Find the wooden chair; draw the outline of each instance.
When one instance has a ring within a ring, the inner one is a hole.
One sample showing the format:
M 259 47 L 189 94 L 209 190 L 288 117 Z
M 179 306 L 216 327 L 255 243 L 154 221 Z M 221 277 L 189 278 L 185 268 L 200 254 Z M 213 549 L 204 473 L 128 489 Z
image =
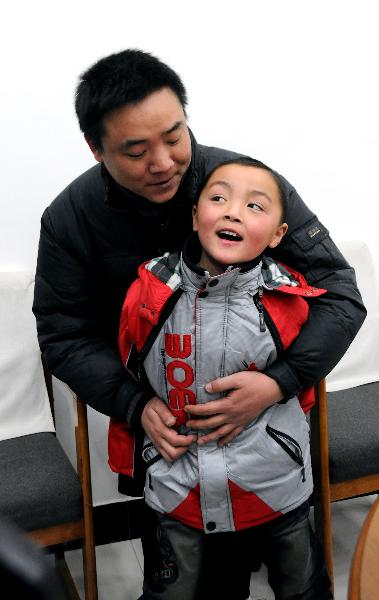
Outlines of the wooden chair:
M 379 555 L 379 497 L 371 507 L 365 520 L 359 536 L 351 566 L 349 584 L 348 600 L 377 600 L 379 593 L 379 563 L 378 559 Z
M 313 500 L 314 508 L 315 531 L 323 547 L 326 563 L 331 581 L 333 586 L 333 549 L 331 503 L 359 496 L 377 493 L 379 489 L 379 437 L 378 433 L 379 413 L 379 383 L 376 382 L 337 392 L 326 392 L 325 379 L 318 386 L 318 400 L 311 412 L 311 445 L 314 486 Z
M 86 600 L 97 600 L 97 587 L 96 560 L 93 527 L 91 479 L 88 438 L 86 405 L 76 398 L 77 419 L 76 438 L 78 472 L 77 474 L 62 448 L 56 436 L 51 431 L 22 436 L 0 442 L 0 488 L 2 492 L 0 499 L 0 511 L 25 531 L 38 545 L 55 554 L 56 566 L 71 599 L 76 600 L 80 598 L 65 560 L 65 550 L 78 545 L 82 546 L 85 595 Z
M 314 512 L 316 533 L 323 546 L 328 571 L 333 585 L 333 560 L 331 503 L 354 497 L 376 493 L 379 489 L 379 437 L 378 433 L 379 411 L 379 290 L 377 273 L 369 247 L 363 240 L 347 240 L 338 244 L 340 249 L 350 264 L 354 267 L 358 285 L 367 310 L 367 317 L 352 344 L 335 369 L 318 386 L 318 400 L 315 407 L 311 410 L 311 446 L 314 481 Z
M 28 535 L 36 543 L 55 555 L 57 568 L 64 579 L 69 598 L 79 600 L 79 596 L 65 560 L 65 550 L 82 546 L 83 556 L 85 600 L 97 600 L 96 562 L 93 529 L 91 479 L 86 406 L 75 398 L 77 416 L 76 441 L 78 472 L 73 467 L 56 436 L 51 415 L 54 411 L 51 378 L 45 369 L 45 378 L 36 336 L 35 323 L 31 310 L 32 289 L 33 279 L 27 274 L 16 274 L 1 273 L 0 278 L 0 304 L 2 323 L 2 337 L 0 341 L 0 453 L 0 513 Z

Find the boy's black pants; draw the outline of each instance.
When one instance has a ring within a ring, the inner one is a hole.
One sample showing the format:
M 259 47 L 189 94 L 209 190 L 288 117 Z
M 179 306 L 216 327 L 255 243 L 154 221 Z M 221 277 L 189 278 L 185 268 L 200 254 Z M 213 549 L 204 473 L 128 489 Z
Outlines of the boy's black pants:
M 329 580 L 320 549 L 309 522 L 309 506 L 308 502 L 298 508 L 270 522 L 237 532 L 209 534 L 189 527 L 171 518 L 147 509 L 148 515 L 143 543 L 145 566 L 144 593 L 139 600 L 246 600 L 249 596 L 251 574 L 263 562 L 267 566 L 269 583 L 274 591 L 276 600 L 332 600 Z

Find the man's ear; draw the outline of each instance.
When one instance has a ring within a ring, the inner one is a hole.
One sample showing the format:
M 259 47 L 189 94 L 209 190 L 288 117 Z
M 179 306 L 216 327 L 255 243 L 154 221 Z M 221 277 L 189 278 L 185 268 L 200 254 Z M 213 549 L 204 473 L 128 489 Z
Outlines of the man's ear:
M 197 207 L 195 204 L 192 208 L 193 227 L 193 231 L 198 231 L 197 211 Z
M 84 136 L 87 143 L 90 149 L 93 154 L 95 159 L 99 162 L 102 162 L 102 155 L 101 151 L 97 148 L 96 147 L 93 142 L 88 136 Z
M 274 248 L 279 245 L 283 237 L 286 233 L 288 229 L 288 224 L 286 223 L 282 223 L 277 229 L 271 241 L 268 245 L 270 248 Z

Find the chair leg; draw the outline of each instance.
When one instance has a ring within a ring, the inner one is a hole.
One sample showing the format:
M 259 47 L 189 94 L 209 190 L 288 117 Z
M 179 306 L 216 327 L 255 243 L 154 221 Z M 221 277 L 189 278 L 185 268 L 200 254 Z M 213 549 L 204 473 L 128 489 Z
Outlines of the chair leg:
M 331 503 L 322 498 L 314 497 L 314 511 L 315 533 L 323 548 L 324 558 L 331 583 L 331 591 L 333 592 L 334 588 L 333 567 L 333 547 L 332 526 L 331 507 Z
M 324 554 L 324 558 L 331 583 L 331 592 L 334 588 L 333 571 L 333 552 L 330 485 L 329 470 L 329 455 L 328 442 L 329 436 L 328 429 L 327 410 L 326 387 L 324 378 L 317 387 L 317 401 L 310 414 L 311 426 L 311 447 L 314 488 L 313 496 L 314 510 L 315 532 L 322 546 Z
M 63 584 L 65 597 L 67 597 L 71 600 L 81 600 L 79 595 L 74 581 L 65 559 L 64 551 L 58 550 L 55 554 L 55 560 L 56 570 Z
M 97 579 L 96 558 L 93 522 L 92 496 L 91 475 L 88 432 L 87 412 L 86 405 L 77 398 L 76 404 L 77 408 L 78 424 L 76 428 L 76 438 L 78 462 L 78 470 L 82 484 L 83 498 L 83 506 L 84 526 L 85 534 L 83 542 L 83 562 L 85 593 L 86 600 L 98 600 Z
M 82 554 L 83 552 L 83 566 L 84 578 L 85 596 L 86 600 L 98 600 L 97 577 L 96 560 L 94 540 L 93 536 L 88 536 L 83 543 Z

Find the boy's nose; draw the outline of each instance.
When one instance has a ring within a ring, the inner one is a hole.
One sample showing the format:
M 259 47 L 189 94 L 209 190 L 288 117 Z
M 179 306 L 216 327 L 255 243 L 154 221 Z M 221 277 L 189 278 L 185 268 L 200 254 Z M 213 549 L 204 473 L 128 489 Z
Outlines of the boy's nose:
M 235 214 L 233 213 L 231 213 L 224 216 L 225 219 L 228 220 L 235 222 L 240 222 L 240 218 Z

